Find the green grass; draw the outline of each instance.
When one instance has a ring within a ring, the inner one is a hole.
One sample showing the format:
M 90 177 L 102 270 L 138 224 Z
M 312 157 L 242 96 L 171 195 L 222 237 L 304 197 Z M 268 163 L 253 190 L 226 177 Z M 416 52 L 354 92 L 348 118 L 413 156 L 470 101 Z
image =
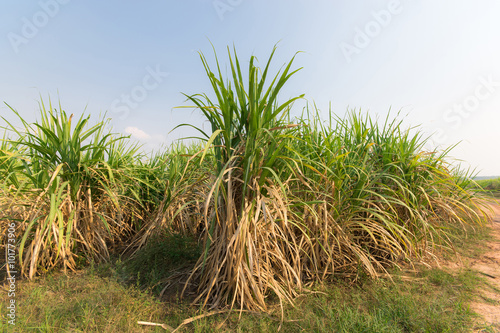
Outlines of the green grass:
M 17 311 L 16 332 L 115 332 L 147 332 L 153 330 L 142 330 L 136 326 L 136 320 L 151 320 L 155 321 L 164 319 L 166 309 L 162 304 L 149 295 L 131 287 L 120 285 L 116 280 L 100 277 L 94 274 L 83 271 L 74 273 L 67 277 L 59 273 L 47 276 L 43 279 L 37 279 L 33 281 L 18 281 L 16 299 L 18 306 Z M 3 319 L 0 328 L 1 332 L 8 332 L 9 325 Z M 2 310 L 2 320 L 4 317 L 3 311 L 6 307 L 5 298 L 2 298 L 1 304 Z
M 307 328 L 319 332 L 329 330 L 343 332 L 421 332 L 467 331 L 470 326 L 471 314 L 466 303 L 470 297 L 468 293 L 476 283 L 476 278 L 466 271 L 455 276 L 442 271 L 423 271 L 415 277 L 415 281 L 408 282 L 400 281 L 396 275 L 395 285 L 387 281 L 369 282 L 361 286 L 342 289 L 335 287 L 330 292 L 330 299 L 317 299 L 309 311 L 310 317 L 316 311 L 327 318 L 326 322 Z M 340 304 L 340 306 L 328 309 L 328 304 Z
M 483 284 L 482 279 L 473 272 L 466 270 L 454 273 L 431 268 L 412 275 L 395 273 L 394 283 L 387 280 L 365 280 L 353 285 L 341 279 L 315 288 L 315 293 L 299 297 L 296 301 L 296 307 L 286 306 L 282 332 L 471 332 L 476 318 L 468 306 L 468 302 L 473 298 L 477 287 Z M 134 285 L 125 286 L 118 276 L 109 271 L 114 269 L 110 266 L 73 273 L 68 277 L 61 274 L 50 275 L 43 279 L 18 282 L 17 332 L 154 332 L 159 332 L 164 330 L 141 327 L 135 323 L 140 320 L 167 324 L 176 328 L 184 319 L 201 313 L 197 307 L 191 307 L 184 303 L 172 302 L 165 304 L 160 303 L 155 296 Z M 280 324 L 280 311 L 277 303 L 273 303 L 270 315 L 243 312 L 240 321 L 236 311 L 228 317 L 224 314 L 204 318 L 184 327 L 180 332 L 276 332 Z M 0 329 L 6 332 L 6 324 L 3 320 Z M 6 304 L 3 298 L 0 304 L 3 312 Z
M 477 184 L 479 188 L 483 189 L 485 193 L 490 195 L 496 198 L 500 198 L 500 178 L 495 178 L 491 179 L 483 179 L 474 181 L 477 183 Z
M 444 259 L 450 261 L 454 261 L 461 257 L 473 259 L 478 259 L 488 249 L 483 246 L 478 246 L 478 244 L 485 244 L 489 241 L 493 241 L 493 237 L 490 234 L 490 229 L 482 227 L 476 227 L 468 226 L 464 228 L 451 227 L 446 231 L 451 241 L 452 247 L 452 252 L 448 249 L 444 249 L 441 251 L 435 251 Z

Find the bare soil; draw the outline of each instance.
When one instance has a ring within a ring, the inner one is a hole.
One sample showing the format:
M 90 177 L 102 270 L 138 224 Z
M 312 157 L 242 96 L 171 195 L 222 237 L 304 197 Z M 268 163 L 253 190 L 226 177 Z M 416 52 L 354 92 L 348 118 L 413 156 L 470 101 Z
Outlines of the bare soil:
M 491 235 L 493 238 L 484 244 L 486 251 L 477 258 L 472 259 L 467 264 L 470 268 L 484 275 L 488 285 L 480 289 L 478 299 L 471 304 L 471 308 L 477 313 L 482 316 L 485 324 L 490 325 L 492 329 L 497 329 L 500 333 L 500 204 L 491 205 L 492 211 L 492 223 L 491 225 L 492 231 Z

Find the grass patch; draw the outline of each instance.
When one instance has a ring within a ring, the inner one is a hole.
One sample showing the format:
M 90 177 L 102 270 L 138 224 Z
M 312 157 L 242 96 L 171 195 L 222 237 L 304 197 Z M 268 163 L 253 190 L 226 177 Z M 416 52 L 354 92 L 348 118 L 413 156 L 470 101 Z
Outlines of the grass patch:
M 461 260 L 458 258 L 468 258 L 477 259 L 485 252 L 486 247 L 477 245 L 480 244 L 484 244 L 489 241 L 493 240 L 490 229 L 486 227 L 479 227 L 467 226 L 463 227 L 453 226 L 449 226 L 446 231 L 447 235 L 450 240 L 451 248 L 445 248 L 440 251 L 435 251 L 444 259 L 450 261 Z
M 394 283 L 382 280 L 378 281 L 369 281 L 357 286 L 330 286 L 328 295 L 311 299 L 305 302 L 309 304 L 301 309 L 311 318 L 308 322 L 306 330 L 318 332 L 324 331 L 343 332 L 424 332 L 469 331 L 473 315 L 466 304 L 470 297 L 471 286 L 475 285 L 478 281 L 473 273 L 465 272 L 455 275 L 440 271 L 433 270 L 424 272 L 416 276 L 408 276 L 406 280 L 396 276 Z M 338 304 L 334 307 L 328 307 L 332 304 Z
M 466 303 L 472 297 L 471 288 L 479 282 L 474 273 L 466 271 L 457 275 L 446 274 L 444 280 L 453 282 L 448 285 L 441 283 L 433 284 L 430 279 L 442 282 L 443 277 L 441 273 L 429 272 L 421 276 L 406 280 L 396 278 L 395 283 L 385 280 L 374 281 L 369 279 L 363 283 L 352 285 L 339 281 L 325 285 L 317 289 L 317 293 L 299 298 L 295 308 L 289 306 L 285 308 L 285 321 L 282 327 L 282 332 L 450 332 L 470 332 L 475 316 Z M 218 331 L 215 326 L 222 323 L 223 316 L 203 319 L 183 331 L 214 332 L 276 332 L 280 325 L 280 320 L 271 318 L 243 313 L 241 321 L 237 325 L 237 314 L 231 315 Z M 274 315 L 279 316 L 278 309 Z
M 123 286 L 116 279 L 104 278 L 90 272 L 84 271 L 73 273 L 67 277 L 61 274 L 55 274 L 32 281 L 19 281 L 17 286 L 16 301 L 17 307 L 16 332 L 129 332 L 155 332 L 150 328 L 144 329 L 136 325 L 137 320 L 143 320 L 160 321 L 165 319 L 166 309 L 159 301 L 136 288 Z M 0 325 L 0 331 L 9 332 L 10 325 L 5 321 L 6 298 L 1 298 L 0 303 L 2 310 L 2 321 Z
M 284 307 L 285 320 L 282 324 L 282 332 L 469 332 L 473 326 L 475 316 L 467 304 L 474 295 L 474 290 L 484 282 L 472 271 L 465 270 L 454 274 L 436 268 L 410 275 L 394 271 L 394 282 L 387 280 L 367 280 L 354 284 L 339 279 L 315 288 L 315 293 L 302 296 L 297 299 L 295 308 L 288 305 Z M 159 328 L 143 327 L 136 324 L 140 320 L 166 324 L 175 327 L 188 317 L 200 314 L 199 309 L 186 304 L 160 303 L 155 296 L 134 285 L 125 286 L 118 275 L 103 277 L 102 272 L 109 272 L 109 265 L 72 274 L 68 277 L 61 274 L 52 274 L 43 279 L 19 282 L 17 299 L 19 306 L 17 313 L 17 332 L 30 332 L 34 330 L 41 332 L 165 332 Z M 269 314 L 242 313 L 240 321 L 238 312 L 207 317 L 185 326 L 180 332 L 276 332 L 280 325 L 280 307 L 275 301 Z M 1 331 L 7 331 L 6 322 L 2 321 Z M 0 302 L 2 310 L 7 307 L 3 298 Z

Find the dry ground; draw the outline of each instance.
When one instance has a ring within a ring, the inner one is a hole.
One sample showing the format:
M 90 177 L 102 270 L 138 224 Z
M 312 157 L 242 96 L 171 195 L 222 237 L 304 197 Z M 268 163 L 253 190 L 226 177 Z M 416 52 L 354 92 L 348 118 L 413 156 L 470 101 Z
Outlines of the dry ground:
M 500 204 L 491 205 L 492 211 L 492 239 L 485 244 L 487 250 L 478 258 L 473 259 L 466 265 L 470 265 L 470 268 L 479 272 L 485 276 L 489 286 L 480 290 L 480 298 L 471 304 L 474 311 L 481 315 L 486 323 L 497 327 L 500 333 Z

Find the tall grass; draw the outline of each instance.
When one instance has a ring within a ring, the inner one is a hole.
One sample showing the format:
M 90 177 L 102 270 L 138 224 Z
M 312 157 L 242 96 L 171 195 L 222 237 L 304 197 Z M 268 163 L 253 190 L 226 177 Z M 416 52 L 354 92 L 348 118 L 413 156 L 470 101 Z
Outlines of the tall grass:
M 139 196 L 148 203 L 148 210 L 152 213 L 143 219 L 143 223 L 128 248 L 133 254 L 151 239 L 167 231 L 173 231 L 184 235 L 193 236 L 198 233 L 201 224 L 202 208 L 201 204 L 208 192 L 207 183 L 207 175 L 204 170 L 210 168 L 208 164 L 213 160 L 209 158 L 205 159 L 204 167 L 200 168 L 194 161 L 199 161 L 201 153 L 201 146 L 195 143 L 188 145 L 181 143 L 175 143 L 165 151 L 152 154 L 146 161 L 139 161 L 139 166 L 146 171 L 141 177 L 145 184 Z
M 40 267 L 44 270 L 56 267 L 74 269 L 78 262 L 86 262 L 90 260 L 106 260 L 109 256 L 109 250 L 127 239 L 133 232 L 133 221 L 138 212 L 141 198 L 132 191 L 133 187 L 138 181 L 130 169 L 136 157 L 137 148 L 125 144 L 123 137 L 116 136 L 106 131 L 106 121 L 101 121 L 94 125 L 89 125 L 89 116 L 73 120 L 73 115 L 69 115 L 59 106 L 59 111 L 49 102 L 47 106 L 41 100 L 40 107 L 40 119 L 37 123 L 29 124 L 11 107 L 12 112 L 18 116 L 22 129 L 17 128 L 8 122 L 11 139 L 5 139 L 3 144 L 13 147 L 2 165 L 6 165 L 2 172 L 15 168 L 15 175 L 5 178 L 12 184 L 5 198 L 10 198 L 9 205 L 15 207 L 16 216 L 8 216 L 21 222 L 19 227 L 20 233 L 19 255 L 22 272 L 32 278 Z
M 224 76 L 216 54 L 214 67 L 200 54 L 205 71 L 213 90 L 211 94 L 185 95 L 211 125 L 211 133 L 198 129 L 204 141 L 190 144 L 175 144 L 165 150 L 146 156 L 140 153 L 140 146 L 108 131 L 104 119 L 90 126 L 90 118 L 83 116 L 75 120 L 63 110 L 40 102 L 40 121 L 29 125 L 13 108 L 22 125 L 22 131 L 10 124 L 0 146 L 1 206 L 2 221 L 17 220 L 22 273 L 30 277 L 53 268 L 75 269 L 79 263 L 107 260 L 111 253 L 135 253 L 152 239 L 156 240 L 164 234 L 181 233 L 199 241 L 202 254 L 190 272 L 186 286 L 194 284 L 199 288 L 195 303 L 212 308 L 226 306 L 255 310 L 268 310 L 267 299 L 273 295 L 281 302 L 290 302 L 310 284 L 340 276 L 354 280 L 367 275 L 375 278 L 403 260 L 410 262 L 430 260 L 438 247 L 451 245 L 447 231 L 450 226 L 478 225 L 487 220 L 481 199 L 469 187 L 471 175 L 452 168 L 447 161 L 448 152 L 424 151 L 426 139 L 417 129 L 405 128 L 400 115 L 379 120 L 354 110 L 339 118 L 330 111 L 328 120 L 321 119 L 319 110 L 307 107 L 299 118 L 292 117 L 291 108 L 302 95 L 279 102 L 281 90 L 297 71 L 293 69 L 294 57 L 272 75 L 274 48 L 261 71 L 252 55 L 246 72 L 235 51 L 228 50 L 228 78 Z
M 215 306 L 229 303 L 233 305 L 237 302 L 250 308 L 266 309 L 265 298 L 269 288 L 279 295 L 289 296 L 282 282 L 275 278 L 275 271 L 279 270 L 300 285 L 300 280 L 286 258 L 287 253 L 293 253 L 295 245 L 284 239 L 280 249 L 277 242 L 270 242 L 270 237 L 279 235 L 270 210 L 286 215 L 286 201 L 279 200 L 286 194 L 285 185 L 281 183 L 277 164 L 281 159 L 285 142 L 282 133 L 289 126 L 284 122 L 291 104 L 301 96 L 289 100 L 280 105 L 276 99 L 285 82 L 297 71 L 291 71 L 293 59 L 266 85 L 268 72 L 274 53 L 274 49 L 262 73 L 255 64 L 255 57 L 251 57 L 248 69 L 248 83 L 244 80 L 240 64 L 235 52 L 233 58 L 229 52 L 232 82 L 225 83 L 218 61 L 216 75 L 212 72 L 205 57 L 200 55 L 216 97 L 213 102 L 207 95 L 193 95 L 188 97 L 203 113 L 212 126 L 212 132 L 210 136 L 202 132 L 206 137 L 207 142 L 202 158 L 210 151 L 214 154 L 216 167 L 209 171 L 211 177 L 210 190 L 204 203 L 205 239 L 205 251 L 193 272 L 200 284 L 198 300 Z M 276 200 L 268 201 L 270 192 L 277 195 Z M 285 218 L 283 230 L 289 228 Z
M 15 109 L 9 107 L 18 118 L 21 129 L 6 121 L 7 127 L 0 149 L 1 203 L 2 228 L 6 227 L 5 221 L 18 221 L 19 257 L 23 274 L 31 278 L 40 270 L 44 272 L 53 268 L 75 269 L 79 264 L 109 260 L 110 253 L 134 253 L 151 238 L 168 230 L 190 235 L 196 234 L 201 220 L 194 218 L 201 215 L 199 202 L 205 193 L 206 174 L 189 161 L 197 157 L 200 147 L 194 144 L 190 146 L 176 144 L 164 151 L 147 156 L 140 152 L 141 146 L 125 137 L 113 134 L 107 129 L 109 120 L 100 119 L 91 125 L 89 116 L 82 116 L 76 120 L 59 106 L 58 110 L 49 102 L 47 106 L 42 100 L 40 104 L 40 121 L 31 124 L 25 121 Z
M 481 207 L 465 189 L 461 179 L 451 172 L 445 158 L 447 153 L 424 152 L 425 138 L 418 132 L 412 135 L 409 129 L 403 129 L 402 120 L 388 118 L 381 124 L 367 115 L 351 112 L 343 119 L 332 115 L 328 124 L 320 120 L 317 110 L 305 112 L 301 118 L 291 121 L 290 107 L 298 97 L 279 103 L 277 99 L 279 91 L 295 72 L 291 68 L 293 59 L 266 83 L 274 49 L 262 72 L 255 66 L 256 58 L 250 57 L 246 83 L 237 56 L 228 50 L 230 67 L 228 80 L 223 77 L 216 55 L 216 70 L 212 71 L 205 57 L 200 55 L 213 90 L 213 97 L 203 94 L 187 96 L 212 125 L 212 133 L 203 133 L 207 141 L 202 155 L 214 154 L 215 166 L 209 171 L 210 190 L 204 203 L 205 251 L 191 275 L 199 284 L 199 297 L 195 300 L 214 307 L 227 304 L 249 309 L 266 310 L 266 299 L 272 291 L 281 301 L 291 301 L 308 281 L 321 281 L 338 274 L 356 278 L 360 273 L 375 277 L 400 260 L 423 260 L 439 244 L 447 243 L 446 228 L 448 224 L 481 223 L 487 218 Z

